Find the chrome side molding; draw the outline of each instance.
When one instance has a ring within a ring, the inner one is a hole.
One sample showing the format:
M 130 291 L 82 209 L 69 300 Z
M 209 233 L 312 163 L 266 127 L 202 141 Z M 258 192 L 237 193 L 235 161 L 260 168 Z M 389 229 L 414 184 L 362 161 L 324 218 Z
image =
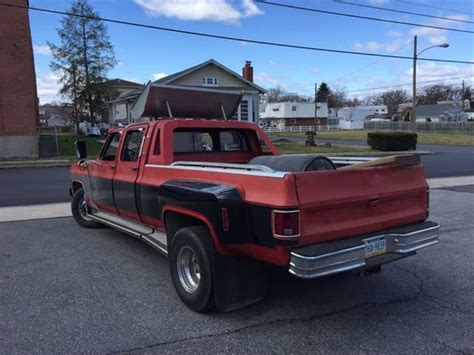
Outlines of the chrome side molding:
M 130 235 L 142 240 L 163 254 L 167 256 L 167 238 L 166 233 L 143 225 L 143 224 L 118 216 L 114 214 L 102 211 L 97 211 L 87 216 L 110 227 Z

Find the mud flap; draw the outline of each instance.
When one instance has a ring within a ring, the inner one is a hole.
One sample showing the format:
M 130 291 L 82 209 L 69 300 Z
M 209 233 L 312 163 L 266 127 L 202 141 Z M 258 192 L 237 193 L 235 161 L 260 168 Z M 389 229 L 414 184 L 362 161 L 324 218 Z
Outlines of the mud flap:
M 238 309 L 259 301 L 265 297 L 267 291 L 268 281 L 267 273 L 262 263 L 243 257 L 227 256 L 223 256 L 216 254 L 214 260 L 214 288 L 215 304 L 217 309 L 224 312 Z

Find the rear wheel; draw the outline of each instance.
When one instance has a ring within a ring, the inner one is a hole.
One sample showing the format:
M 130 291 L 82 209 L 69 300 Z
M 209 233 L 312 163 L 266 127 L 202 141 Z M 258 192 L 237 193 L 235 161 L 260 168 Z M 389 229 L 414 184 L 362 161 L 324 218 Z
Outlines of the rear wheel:
M 194 226 L 180 229 L 175 234 L 172 239 L 169 251 L 169 258 L 171 274 L 174 286 L 180 298 L 188 307 L 197 312 L 203 312 L 210 309 L 214 306 L 212 264 L 215 252 L 210 235 L 206 227 Z
M 84 190 L 81 188 L 75 192 L 71 204 L 71 211 L 74 218 L 77 223 L 81 226 L 87 228 L 103 228 L 103 225 L 93 220 L 89 215 L 89 209 L 85 197 Z

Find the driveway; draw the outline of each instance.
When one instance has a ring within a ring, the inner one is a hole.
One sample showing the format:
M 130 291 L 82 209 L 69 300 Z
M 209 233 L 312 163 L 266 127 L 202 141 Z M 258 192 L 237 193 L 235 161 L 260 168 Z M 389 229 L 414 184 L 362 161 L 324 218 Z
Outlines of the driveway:
M 431 218 L 442 224 L 441 244 L 421 251 L 417 255 L 385 266 L 381 274 L 362 278 L 348 274 L 307 281 L 284 275 L 274 276 L 268 298 L 247 308 L 228 313 L 197 314 L 187 309 L 175 293 L 170 278 L 167 260 L 142 242 L 110 229 L 92 230 L 81 229 L 69 218 L 0 223 L 0 349 L 2 353 L 210 353 L 392 353 L 472 353 L 474 349 L 472 326 L 474 322 L 474 257 L 473 218 L 474 194 L 465 189 L 461 192 L 436 189 L 431 192 Z

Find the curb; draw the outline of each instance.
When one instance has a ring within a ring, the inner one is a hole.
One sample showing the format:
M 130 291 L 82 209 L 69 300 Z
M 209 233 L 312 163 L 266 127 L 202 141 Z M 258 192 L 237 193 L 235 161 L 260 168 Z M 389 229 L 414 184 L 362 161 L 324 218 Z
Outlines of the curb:
M 0 161 L 0 169 L 23 168 L 34 168 L 55 167 L 67 167 L 71 165 L 71 161 L 67 160 L 34 160 L 30 161 Z

